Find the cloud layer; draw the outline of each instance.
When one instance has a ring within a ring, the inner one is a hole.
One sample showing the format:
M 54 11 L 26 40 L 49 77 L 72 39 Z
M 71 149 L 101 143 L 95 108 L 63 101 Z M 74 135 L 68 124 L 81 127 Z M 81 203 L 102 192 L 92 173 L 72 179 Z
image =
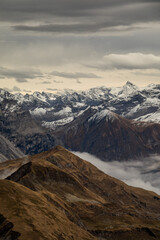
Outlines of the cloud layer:
M 142 188 L 153 191 L 159 194 L 160 194 L 160 180 L 159 176 L 160 172 L 160 156 L 158 156 L 154 155 L 148 158 L 140 159 L 139 161 L 135 160 L 124 162 L 119 162 L 115 161 L 111 162 L 104 162 L 92 155 L 87 153 L 74 152 L 74 154 L 91 163 L 107 174 L 123 181 L 129 185 Z
M 83 73 L 75 72 L 77 73 L 62 72 L 53 71 L 52 73 L 51 71 L 51 75 L 60 77 L 64 78 L 75 79 L 92 78 L 101 78 L 95 74 L 91 73 Z
M 32 79 L 39 78 L 43 77 L 43 73 L 42 75 L 39 71 L 30 70 L 32 69 L 28 70 L 20 70 L 10 69 L 2 67 L 0 67 L 0 78 L 14 78 L 17 82 L 21 83 L 26 82 L 29 80 L 27 79 Z
M 79 1 L 75 0 L 45 0 L 47 1 L 40 0 L 36 1 L 26 0 L 2 0 L 0 3 L 0 21 L 15 23 L 14 29 L 17 30 L 41 32 L 76 33 L 96 32 L 109 30 L 110 28 L 118 26 L 131 26 L 136 23 L 142 23 L 155 22 L 160 21 L 160 4 L 158 0 L 135 0 L 134 2 L 130 0 L 118 0 L 114 1 L 108 0 L 98 0 L 100 1 L 92 0 L 83 0 Z

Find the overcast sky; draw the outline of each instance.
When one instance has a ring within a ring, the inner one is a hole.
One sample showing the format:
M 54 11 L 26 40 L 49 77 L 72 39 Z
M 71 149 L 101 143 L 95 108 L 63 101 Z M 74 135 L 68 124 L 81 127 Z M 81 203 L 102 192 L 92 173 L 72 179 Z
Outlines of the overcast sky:
M 130 81 L 139 86 L 142 86 L 153 83 L 157 84 L 160 83 L 160 0 L 154 0 L 80 0 L 0 0 L 0 87 L 24 92 L 37 90 L 58 89 L 69 88 L 77 90 L 104 85 L 109 87 L 123 85 L 126 81 Z

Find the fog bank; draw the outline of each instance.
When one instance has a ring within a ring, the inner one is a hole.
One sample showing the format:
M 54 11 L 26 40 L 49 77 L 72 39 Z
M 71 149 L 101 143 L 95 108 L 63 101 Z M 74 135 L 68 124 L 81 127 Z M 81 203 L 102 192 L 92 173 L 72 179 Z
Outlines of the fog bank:
M 73 152 L 74 154 L 87 161 L 91 163 L 101 170 L 102 171 L 107 174 L 123 181 L 129 185 L 131 186 L 143 188 L 147 190 L 150 190 L 155 192 L 160 195 L 160 156 L 156 155 L 153 155 L 149 157 L 137 160 L 126 161 L 122 162 L 115 161 L 109 162 L 104 162 L 99 159 L 93 155 L 90 154 L 85 152 L 83 153 L 77 152 Z

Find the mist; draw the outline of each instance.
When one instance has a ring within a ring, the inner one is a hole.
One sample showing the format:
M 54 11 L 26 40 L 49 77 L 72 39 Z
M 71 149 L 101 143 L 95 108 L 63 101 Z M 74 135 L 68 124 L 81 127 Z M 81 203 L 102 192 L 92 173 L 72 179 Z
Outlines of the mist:
M 105 162 L 90 154 L 85 152 L 81 153 L 79 152 L 73 152 L 74 154 L 87 161 L 91 163 L 99 169 L 105 173 L 122 181 L 131 186 L 138 187 L 148 190 L 156 192 L 158 194 L 160 194 L 160 156 L 156 155 L 152 155 L 149 157 L 137 160 L 125 161 L 121 162 L 115 161 L 109 162 Z

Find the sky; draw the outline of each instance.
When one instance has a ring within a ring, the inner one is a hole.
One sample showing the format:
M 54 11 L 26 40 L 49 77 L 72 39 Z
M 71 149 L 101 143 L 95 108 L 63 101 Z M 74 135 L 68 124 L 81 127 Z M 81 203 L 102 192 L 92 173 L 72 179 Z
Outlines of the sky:
M 66 88 L 77 90 L 81 90 L 88 89 L 92 87 L 103 86 L 110 87 L 121 86 L 130 81 L 140 87 L 150 84 L 160 84 L 160 0 L 154 0 L 81 0 L 0 0 L 0 87 L 8 89 L 14 92 L 48 91 L 52 92 Z

